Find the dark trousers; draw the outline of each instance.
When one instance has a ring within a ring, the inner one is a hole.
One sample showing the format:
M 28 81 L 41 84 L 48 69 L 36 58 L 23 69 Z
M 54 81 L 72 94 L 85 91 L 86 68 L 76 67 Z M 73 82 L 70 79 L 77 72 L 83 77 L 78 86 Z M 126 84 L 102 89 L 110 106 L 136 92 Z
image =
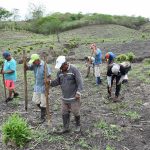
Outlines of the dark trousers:
M 121 88 L 121 84 L 118 85 L 119 81 L 121 77 L 122 76 L 118 76 L 114 75 L 113 74 L 111 82 L 111 86 L 113 86 L 113 82 L 115 78 L 116 80 L 116 87 L 115 96 L 118 97 L 120 93 Z

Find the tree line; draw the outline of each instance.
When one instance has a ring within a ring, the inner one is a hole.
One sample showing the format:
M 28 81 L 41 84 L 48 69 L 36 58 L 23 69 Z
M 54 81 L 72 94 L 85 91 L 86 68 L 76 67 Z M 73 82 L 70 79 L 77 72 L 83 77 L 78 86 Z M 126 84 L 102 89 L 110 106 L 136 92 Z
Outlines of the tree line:
M 71 13 L 60 13 L 58 12 L 44 16 L 43 17 L 44 11 L 43 7 L 38 7 L 34 6 L 31 10 L 30 15 L 26 20 L 22 21 L 16 21 L 18 11 L 16 10 L 15 9 L 13 13 L 1 7 L 0 10 L 0 29 L 10 29 L 31 31 L 32 32 L 42 34 L 59 34 L 59 33 L 64 31 L 81 27 L 90 25 L 111 24 L 115 24 L 124 26 L 129 28 L 138 29 L 140 28 L 140 26 L 150 21 L 148 20 L 150 19 L 139 16 L 140 17 L 130 16 L 125 16 L 111 15 L 95 13 L 84 14 L 80 13 L 75 14 Z M 13 16 L 13 20 L 8 20 L 9 16 L 10 17 Z

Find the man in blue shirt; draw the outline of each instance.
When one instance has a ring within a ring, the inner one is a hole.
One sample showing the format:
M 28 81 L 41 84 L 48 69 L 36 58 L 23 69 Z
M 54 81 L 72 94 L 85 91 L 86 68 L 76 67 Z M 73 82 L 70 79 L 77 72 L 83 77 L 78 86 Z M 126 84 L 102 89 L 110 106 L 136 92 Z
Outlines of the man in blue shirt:
M 108 64 L 109 65 L 113 63 L 114 63 L 114 61 L 116 57 L 116 55 L 112 52 L 108 52 L 107 54 L 106 52 L 105 58 Z
M 100 65 L 102 62 L 102 53 L 100 49 L 98 48 L 97 47 L 95 43 L 91 44 L 91 47 L 90 47 L 92 50 L 92 54 L 94 54 L 95 61 L 94 62 L 94 71 L 95 69 L 94 73 L 95 71 L 96 83 L 97 85 L 101 84 L 100 71 Z
M 33 54 L 32 53 L 31 58 L 29 62 L 29 65 L 27 67 L 28 70 L 30 70 L 34 71 L 35 82 L 33 96 L 32 101 L 40 108 L 41 112 L 41 122 L 42 124 L 45 120 L 46 114 L 46 103 L 45 90 L 44 73 L 44 61 L 41 60 L 39 55 L 37 54 Z M 48 66 L 47 64 L 47 77 L 50 79 L 51 72 L 49 67 Z
M 4 74 L 5 83 L 5 87 L 7 88 L 9 92 L 9 96 L 8 97 L 5 101 L 7 102 L 13 100 L 13 98 L 18 96 L 19 95 L 16 91 L 15 93 L 15 82 L 17 77 L 16 74 L 16 61 L 12 58 L 10 53 L 7 51 L 6 50 L 3 54 L 4 59 L 5 59 L 4 63 L 3 68 L 0 73 L 3 74 Z

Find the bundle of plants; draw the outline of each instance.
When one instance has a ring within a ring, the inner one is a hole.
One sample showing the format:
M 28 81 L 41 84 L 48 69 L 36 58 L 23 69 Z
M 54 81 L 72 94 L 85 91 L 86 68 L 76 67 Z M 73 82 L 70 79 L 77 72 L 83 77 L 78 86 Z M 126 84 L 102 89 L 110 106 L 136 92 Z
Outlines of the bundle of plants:
M 19 147 L 23 147 L 31 138 L 31 131 L 26 121 L 26 120 L 21 117 L 16 113 L 15 113 L 11 115 L 6 122 L 3 123 L 2 128 L 2 134 L 3 142 L 6 144 L 10 143 L 13 146 Z

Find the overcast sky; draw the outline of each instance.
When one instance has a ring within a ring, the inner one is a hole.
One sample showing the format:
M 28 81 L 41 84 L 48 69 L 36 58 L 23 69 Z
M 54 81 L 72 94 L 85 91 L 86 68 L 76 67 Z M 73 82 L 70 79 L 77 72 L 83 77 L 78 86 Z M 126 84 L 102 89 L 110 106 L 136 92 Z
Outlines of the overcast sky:
M 141 16 L 145 17 L 150 18 L 150 6 L 148 2 L 150 2 L 149 0 L 0 0 L 0 7 L 3 7 L 10 11 L 14 8 L 16 8 L 20 10 L 19 12 L 22 17 L 20 18 L 24 18 L 24 16 L 28 14 L 28 10 L 30 2 L 31 3 L 35 3 L 33 4 L 37 5 L 41 4 L 44 5 L 46 9 L 46 13 L 61 12 L 63 13 L 68 12 L 75 13 L 82 12 L 83 14 L 88 13 L 98 13 L 114 15 L 122 15 L 133 16 L 131 15 L 137 16 Z

